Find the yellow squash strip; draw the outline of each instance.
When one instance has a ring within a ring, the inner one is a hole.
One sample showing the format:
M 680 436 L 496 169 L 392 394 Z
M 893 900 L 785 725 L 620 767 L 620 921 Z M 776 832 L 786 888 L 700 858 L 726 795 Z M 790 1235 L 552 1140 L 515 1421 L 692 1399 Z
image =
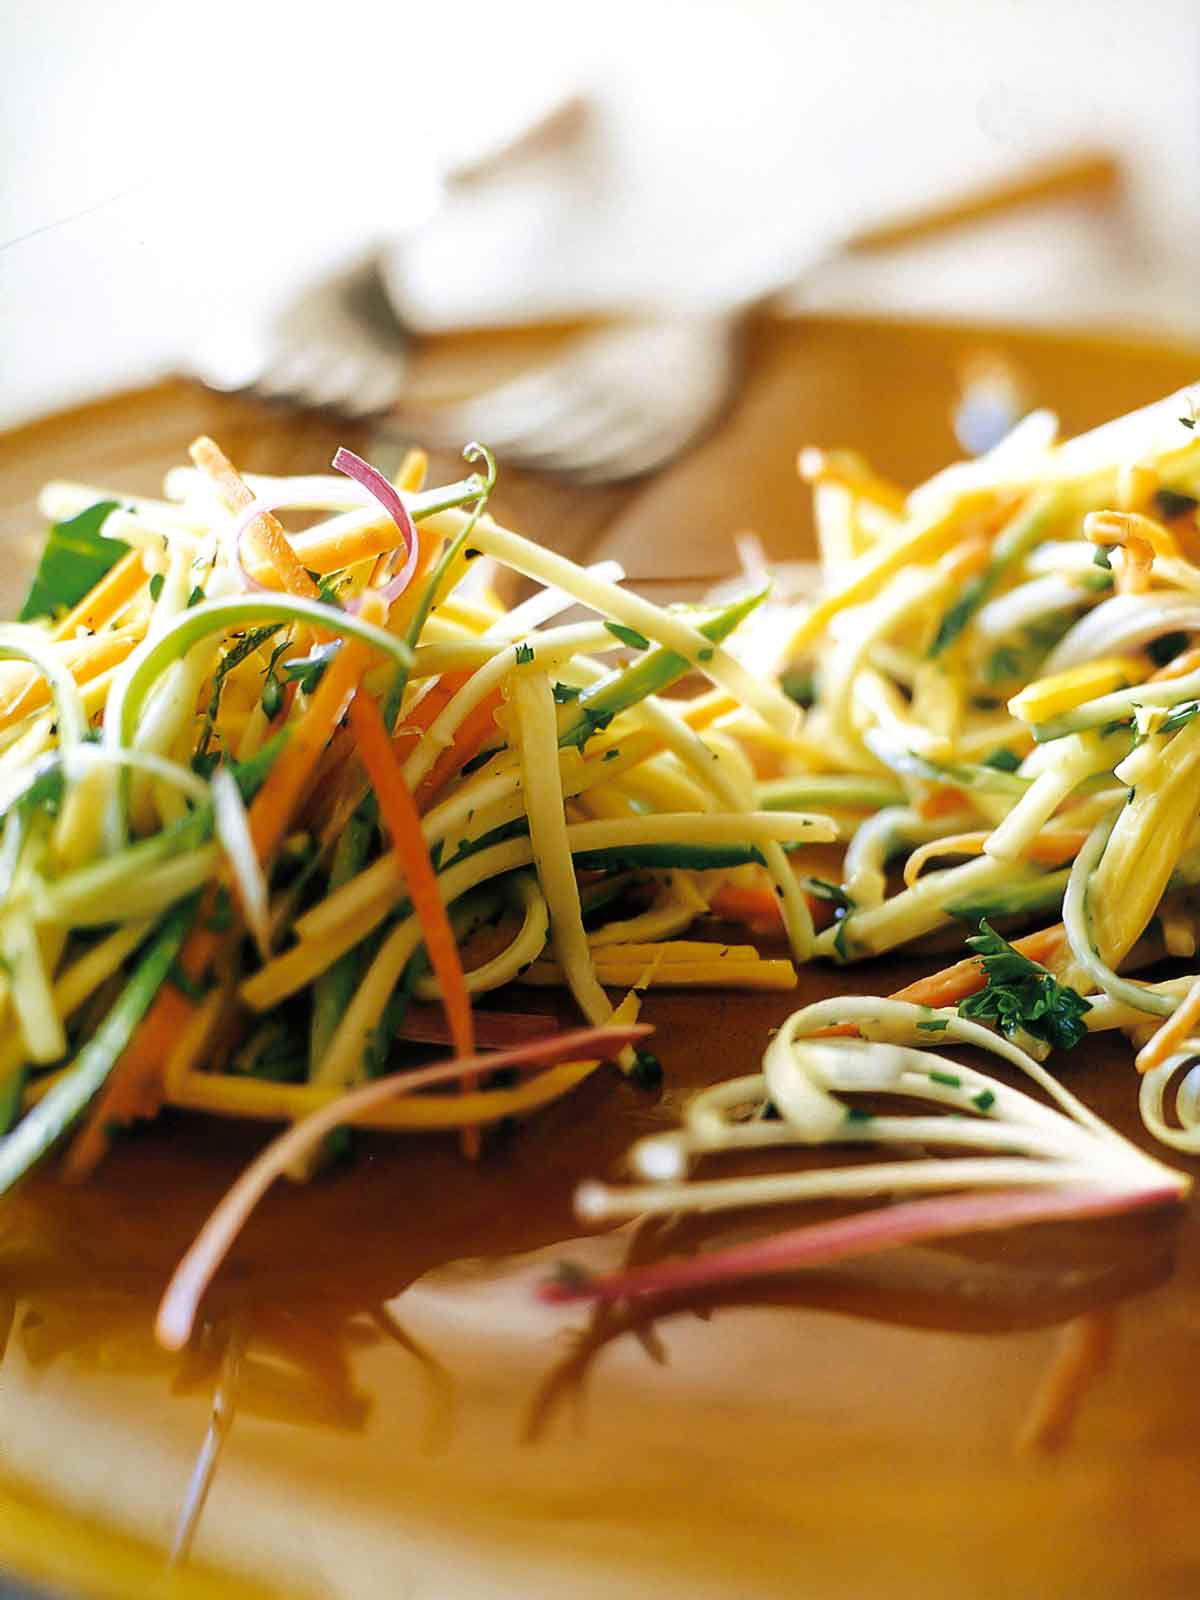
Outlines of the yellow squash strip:
M 602 960 L 608 951 L 596 952 L 595 973 L 601 985 L 623 989 L 662 988 L 730 988 L 781 991 L 795 988 L 798 980 L 795 966 L 788 960 L 656 962 L 653 958 L 639 963 Z M 541 987 L 566 987 L 567 981 L 562 967 L 553 962 L 536 961 L 516 978 L 518 983 Z
M 790 647 L 792 653 L 799 654 L 813 645 L 824 632 L 832 619 L 845 609 L 873 598 L 890 578 L 906 568 L 931 562 L 950 548 L 962 537 L 964 519 L 970 524 L 971 513 L 983 510 L 994 500 L 990 493 L 978 492 L 948 508 L 940 506 L 932 515 L 914 520 L 915 526 L 904 528 L 893 543 L 871 549 L 850 568 L 845 582 L 815 605 L 793 635 Z
M 1032 682 L 1008 701 L 1008 708 L 1011 714 L 1027 724 L 1043 722 L 1062 715 L 1092 699 L 1143 680 L 1149 675 L 1150 667 L 1146 661 L 1130 656 L 1116 656 L 1097 659 Z

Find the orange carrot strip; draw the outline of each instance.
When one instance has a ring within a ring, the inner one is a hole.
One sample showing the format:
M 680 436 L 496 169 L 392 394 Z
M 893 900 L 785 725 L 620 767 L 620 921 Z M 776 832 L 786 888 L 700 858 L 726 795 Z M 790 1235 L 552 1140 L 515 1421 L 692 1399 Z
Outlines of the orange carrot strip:
M 358 751 L 372 783 L 413 906 L 421 926 L 430 963 L 442 989 L 443 1002 L 455 1050 L 461 1057 L 474 1054 L 474 1020 L 457 944 L 420 825 L 420 815 L 406 783 L 376 700 L 360 690 L 350 704 L 350 724 L 358 743 Z
M 1194 1032 L 1200 1019 L 1200 979 L 1192 984 L 1178 1007 L 1162 1024 L 1138 1053 L 1135 1064 L 1139 1073 L 1145 1073 L 1159 1065 L 1181 1045 L 1183 1040 Z
M 248 530 L 262 555 L 269 563 L 282 588 L 291 594 L 316 597 L 318 589 L 296 555 L 281 524 L 271 512 L 263 511 L 250 525 Z M 226 456 L 211 439 L 201 436 L 192 443 L 189 453 L 194 463 L 220 490 L 228 508 L 235 512 L 242 511 L 254 504 L 255 496 Z
M 922 794 L 915 802 L 914 808 L 921 817 L 930 820 L 955 813 L 965 808 L 968 803 L 967 797 L 961 789 L 949 786 L 939 785 Z
M 890 998 L 938 1007 L 955 1004 L 984 987 L 986 979 L 979 958 L 971 957 L 895 991 Z M 1053 970 L 1067 948 L 1066 933 L 1061 923 L 1053 927 L 1032 933 L 1014 941 L 1014 948 L 1029 959 Z
M 756 931 L 766 933 L 779 930 L 783 924 L 778 898 L 771 888 L 748 885 L 725 883 L 710 897 L 710 909 L 714 915 L 733 921 L 742 922 Z M 829 925 L 833 918 L 833 907 L 831 902 L 809 894 L 807 899 L 815 928 L 821 929 Z
M 467 716 L 456 731 L 453 743 L 440 753 L 434 765 L 417 786 L 415 798 L 419 810 L 424 812 L 441 791 L 483 747 L 496 730 L 495 715 L 502 703 L 502 695 L 498 691 L 480 702 Z
M 69 612 L 52 629 L 51 637 L 57 640 L 70 640 L 82 628 L 92 632 L 113 618 L 139 591 L 147 581 L 140 551 L 130 549 Z
M 357 687 L 370 653 L 370 647 L 358 639 L 348 639 L 332 658 L 302 717 L 293 725 L 287 741 L 247 811 L 251 835 L 259 859 L 265 864 L 273 855 L 288 832 L 297 806 L 307 789 L 322 754 L 342 715 L 348 699 Z

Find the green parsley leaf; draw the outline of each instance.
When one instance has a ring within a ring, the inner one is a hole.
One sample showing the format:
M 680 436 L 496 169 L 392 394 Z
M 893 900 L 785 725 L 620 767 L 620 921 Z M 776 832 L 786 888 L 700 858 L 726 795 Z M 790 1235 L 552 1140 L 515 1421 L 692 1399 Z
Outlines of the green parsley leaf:
M 1187 646 L 1188 636 L 1182 632 L 1172 632 L 1160 636 L 1149 641 L 1145 646 L 1146 652 L 1157 667 L 1165 666 Z
M 1007 681 L 1020 675 L 1020 658 L 1014 650 L 1007 646 L 999 646 L 991 653 L 984 667 L 985 681 L 990 684 Z
M 304 693 L 311 695 L 317 688 L 331 659 L 340 647 L 339 640 L 315 647 L 307 656 L 295 658 L 284 665 L 283 672 L 286 680 L 296 682 Z
M 1016 772 L 1021 764 L 1021 759 L 1012 751 L 1004 747 L 998 747 L 989 754 L 983 761 L 983 765 L 1002 771 L 1010 773 Z
M 263 712 L 269 720 L 273 720 L 282 708 L 284 691 L 277 677 L 271 674 L 264 681 L 260 699 Z
M 1190 701 L 1173 708 L 1158 728 L 1159 733 L 1173 733 L 1185 726 L 1200 713 L 1200 701 Z
M 578 699 L 582 692 L 582 688 L 555 681 L 552 691 L 555 702 L 559 704 L 565 704 L 570 703 Z
M 819 899 L 829 902 L 835 907 L 835 916 L 844 917 L 856 908 L 856 902 L 841 886 L 820 878 L 809 877 L 804 880 L 804 887 L 808 893 Z
M 661 1085 L 663 1078 L 663 1069 L 660 1061 L 654 1053 L 646 1049 L 635 1050 L 635 1061 L 630 1073 L 631 1081 L 641 1088 L 654 1089 Z
M 958 638 L 988 594 L 991 584 L 986 574 L 967 583 L 959 600 L 946 611 L 941 620 L 927 655 L 932 658 L 937 656 Z
M 149 580 L 148 587 L 151 599 L 156 602 L 160 597 L 165 584 L 165 575 L 161 573 L 154 573 Z
M 515 660 L 516 664 L 528 664 L 534 660 L 535 653 L 533 647 L 527 644 L 518 644 L 515 649 Z
M 1195 497 L 1166 488 L 1160 488 L 1155 492 L 1154 499 L 1156 507 L 1163 518 L 1169 520 L 1195 512 L 1200 504 Z
M 642 634 L 631 627 L 606 619 L 603 627 L 621 642 L 633 649 L 640 650 L 647 650 L 650 646 L 650 641 Z
M 129 548 L 124 542 L 103 537 L 100 530 L 110 513 L 118 508 L 119 502 L 107 499 L 90 507 L 74 518 L 52 526 L 37 569 L 18 618 L 22 622 L 53 616 L 72 607 L 85 596 Z
M 1095 549 L 1092 560 L 1094 566 L 1108 570 L 1111 570 L 1111 557 L 1107 548 L 1103 546 L 1098 545 Z
M 815 697 L 815 682 L 812 670 L 805 668 L 791 668 L 784 671 L 780 678 L 780 686 L 786 696 L 799 706 L 807 709 L 813 704 Z
M 924 1020 L 917 1023 L 917 1029 L 932 1033 L 942 1033 L 948 1026 L 948 1019 L 942 1018 L 935 1018 L 928 1020 Z
M 978 933 L 965 942 L 979 956 L 987 979 L 985 987 L 959 1004 L 959 1016 L 996 1024 L 1002 1033 L 1011 1038 L 1023 1031 L 1054 1048 L 1071 1049 L 1087 1034 L 1082 1018 L 1091 1008 L 1089 1002 L 1068 986 L 1060 984 L 1048 970 L 1019 953 L 982 918 Z

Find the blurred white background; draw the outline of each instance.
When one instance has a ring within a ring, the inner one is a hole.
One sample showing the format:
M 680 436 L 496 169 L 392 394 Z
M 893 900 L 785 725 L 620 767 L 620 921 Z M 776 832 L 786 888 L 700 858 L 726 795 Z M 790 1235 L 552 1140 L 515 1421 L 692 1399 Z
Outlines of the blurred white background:
M 786 250 L 817 251 L 847 229 L 1074 143 L 1106 144 L 1128 163 L 1129 191 L 1119 212 L 1017 218 L 893 261 L 827 269 L 807 292 L 808 303 L 1020 321 L 1069 321 L 1200 335 L 1200 126 L 1195 107 L 1200 15 L 1194 0 L 1160 0 L 1141 8 L 1113 0 L 810 0 L 625 0 L 437 5 L 140 0 L 0 0 L 0 424 L 165 370 L 268 316 L 296 285 L 428 215 L 440 172 L 557 85 L 574 81 L 595 96 L 593 132 L 570 168 L 522 170 L 417 236 L 406 255 L 411 315 L 427 327 L 514 320 L 696 294 Z

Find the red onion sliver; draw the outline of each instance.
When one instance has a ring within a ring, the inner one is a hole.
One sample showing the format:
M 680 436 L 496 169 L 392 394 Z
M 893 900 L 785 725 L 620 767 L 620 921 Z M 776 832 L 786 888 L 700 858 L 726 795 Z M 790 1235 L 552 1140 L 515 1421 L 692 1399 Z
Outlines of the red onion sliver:
M 1169 1186 L 1128 1189 L 1071 1187 L 1054 1190 L 1024 1189 L 951 1195 L 874 1208 L 867 1212 L 783 1232 L 723 1250 L 571 1282 L 556 1280 L 540 1285 L 537 1297 L 548 1303 L 588 1300 L 608 1301 L 640 1295 L 681 1291 L 830 1264 L 936 1238 L 1003 1229 L 1022 1224 L 1104 1217 L 1179 1200 L 1179 1190 Z
M 415 524 L 399 493 L 379 470 L 345 447 L 339 447 L 332 461 L 334 469 L 354 479 L 379 502 L 395 523 L 406 546 L 406 556 L 400 570 L 378 591 L 389 607 L 409 585 L 415 571 L 419 552 L 419 543 Z

